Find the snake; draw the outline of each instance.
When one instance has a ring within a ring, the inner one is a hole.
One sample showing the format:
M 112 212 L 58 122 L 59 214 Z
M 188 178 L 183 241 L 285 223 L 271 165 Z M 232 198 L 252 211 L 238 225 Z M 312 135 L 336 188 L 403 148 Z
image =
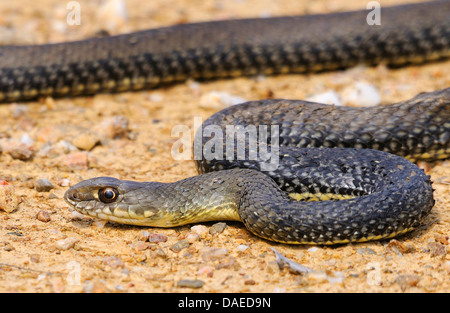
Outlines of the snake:
M 248 102 L 219 111 L 206 120 L 195 136 L 194 146 L 207 153 L 195 160 L 199 175 L 171 183 L 130 181 L 109 177 L 96 177 L 79 182 L 66 191 L 64 198 L 73 209 L 87 215 L 124 224 L 158 227 L 171 227 L 218 220 L 240 221 L 254 235 L 270 241 L 293 244 L 338 244 L 392 238 L 418 228 L 435 204 L 431 179 L 413 162 L 419 160 L 438 160 L 450 157 L 450 88 L 418 94 L 415 98 L 392 104 L 374 107 L 338 107 L 298 100 L 272 99 Z M 381 23 L 370 23 L 369 10 L 295 16 L 229 20 L 183 24 L 121 35 L 42 45 L 0 47 L 0 102 L 23 101 L 43 97 L 84 96 L 98 93 L 155 88 L 191 79 L 202 80 L 247 76 L 313 72 L 345 69 L 360 64 L 370 65 L 383 64 L 394 67 L 440 60 L 450 57 L 450 1 L 437 1 L 381 8 Z M 235 132 L 228 135 L 229 126 L 234 126 Z M 253 130 L 258 132 L 256 145 Z

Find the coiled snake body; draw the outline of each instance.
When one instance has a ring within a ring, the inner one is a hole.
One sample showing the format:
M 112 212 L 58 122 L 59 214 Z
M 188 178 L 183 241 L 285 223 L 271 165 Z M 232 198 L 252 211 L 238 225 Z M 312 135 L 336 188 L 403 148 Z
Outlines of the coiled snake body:
M 407 160 L 448 158 L 450 154 L 450 88 L 423 94 L 401 103 L 373 108 L 340 108 L 292 100 L 271 100 L 251 102 L 229 108 L 215 114 L 204 123 L 204 127 L 211 125 L 224 132 L 227 125 L 256 126 L 266 125 L 279 130 L 278 167 L 262 172 L 263 159 L 235 159 L 236 149 L 228 150 L 225 145 L 216 146 L 213 152 L 222 158 L 197 160 L 198 170 L 204 174 L 168 184 L 153 182 L 142 183 L 103 177 L 86 180 L 70 188 L 65 195 L 65 200 L 77 210 L 85 214 L 122 223 L 166 227 L 220 219 L 242 221 L 251 232 L 263 238 L 279 242 L 329 244 L 382 239 L 402 234 L 416 227 L 435 205 L 430 179 L 417 166 Z M 349 12 L 326 15 L 226 21 L 181 25 L 119 36 L 52 45 L 0 48 L 0 100 L 13 101 L 47 95 L 63 96 L 146 88 L 184 80 L 189 77 L 198 79 L 339 69 L 361 63 L 398 65 L 439 59 L 450 56 L 450 1 L 382 8 L 382 25 L 367 25 L 367 11 Z M 247 156 L 253 150 L 247 137 L 241 140 Z M 257 147 L 274 148 L 272 137 Z M 208 146 L 208 139 L 198 135 L 202 147 Z

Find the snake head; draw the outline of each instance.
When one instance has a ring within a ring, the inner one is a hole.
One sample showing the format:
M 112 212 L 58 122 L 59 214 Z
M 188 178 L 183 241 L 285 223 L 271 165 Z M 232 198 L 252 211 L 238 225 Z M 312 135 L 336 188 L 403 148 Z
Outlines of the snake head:
M 98 177 L 83 181 L 69 188 L 64 195 L 64 199 L 72 208 L 81 213 L 90 216 L 115 221 L 120 223 L 137 224 L 142 220 L 157 212 L 157 210 L 146 207 L 145 211 L 138 201 L 142 200 L 138 195 L 140 189 L 148 185 L 150 183 L 144 183 L 122 180 L 110 177 Z

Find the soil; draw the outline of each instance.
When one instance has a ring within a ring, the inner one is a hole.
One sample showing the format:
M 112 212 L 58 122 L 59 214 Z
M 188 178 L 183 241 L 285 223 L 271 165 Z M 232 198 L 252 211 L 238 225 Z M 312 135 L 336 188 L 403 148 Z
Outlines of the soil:
M 208 222 L 194 228 L 190 225 L 170 229 L 150 228 L 122 225 L 85 218 L 73 213 L 62 197 L 69 186 L 95 176 L 113 176 L 121 179 L 170 182 L 197 174 L 193 160 L 174 160 L 171 154 L 172 145 L 179 138 L 170 136 L 174 125 L 193 127 L 194 117 L 205 119 L 226 105 L 202 105 L 202 99 L 216 91 L 250 100 L 272 97 L 302 99 L 330 90 L 340 93 L 358 81 L 368 82 L 378 90 L 383 104 L 409 99 L 419 93 L 445 88 L 450 85 L 450 60 L 435 63 L 398 69 L 361 67 L 338 72 L 270 77 L 244 78 L 206 82 L 189 82 L 155 90 L 64 99 L 42 99 L 38 101 L 0 106 L 0 138 L 4 150 L 0 157 L 1 179 L 7 182 L 20 203 L 13 212 L 0 211 L 0 292 L 450 292 L 450 257 L 448 253 L 450 230 L 450 161 L 419 163 L 434 180 L 436 204 L 431 214 L 418 229 L 394 240 L 334 246 L 295 246 L 268 242 L 253 235 L 239 222 L 227 222 L 226 227 Z M 80 25 L 67 25 L 67 2 L 54 0 L 28 1 L 4 1 L 0 3 L 0 36 L 7 44 L 56 42 L 86 38 L 107 32 L 113 34 L 180 23 L 243 17 L 262 17 L 292 14 L 321 13 L 364 8 L 367 1 L 272 1 L 268 0 L 214 1 L 169 0 L 159 1 L 126 1 L 126 17 L 113 6 L 121 1 L 79 1 L 81 12 Z M 291 260 L 314 270 L 313 274 L 298 274 L 278 267 L 273 248 Z M 77 148 L 72 145 L 80 134 L 83 142 L 89 146 L 89 136 L 102 140 L 93 147 Z M 54 187 L 48 191 L 37 191 L 40 179 L 48 179 Z M 406 1 L 382 1 L 381 6 L 402 3 Z M 19 155 L 7 152 L 4 146 L 19 150 Z

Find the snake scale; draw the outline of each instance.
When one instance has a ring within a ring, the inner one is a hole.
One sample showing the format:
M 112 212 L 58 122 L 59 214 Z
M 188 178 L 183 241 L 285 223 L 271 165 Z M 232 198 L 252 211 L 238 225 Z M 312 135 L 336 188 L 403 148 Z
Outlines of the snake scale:
M 168 227 L 211 220 L 239 220 L 255 235 L 272 241 L 302 244 L 333 244 L 390 238 L 414 229 L 434 206 L 431 178 L 409 160 L 449 158 L 450 153 L 450 88 L 422 94 L 400 103 L 372 108 L 335 107 L 295 100 L 268 100 L 249 102 L 222 110 L 205 121 L 204 127 L 211 125 L 225 131 L 227 125 L 255 126 L 270 125 L 271 129 L 278 129 L 278 167 L 263 171 L 261 159 L 235 158 L 236 148 L 228 150 L 223 143 L 213 150 L 223 157 L 197 160 L 200 175 L 171 183 L 125 181 L 107 177 L 99 177 L 83 181 L 68 189 L 64 198 L 75 209 L 88 215 L 128 224 Z M 32 99 L 43 96 L 70 96 L 151 88 L 192 78 L 198 80 L 252 75 L 309 72 L 347 68 L 361 63 L 371 65 L 382 63 L 393 66 L 439 60 L 450 56 L 450 0 L 381 8 L 381 25 L 367 25 L 367 10 L 320 15 L 220 21 L 179 25 L 134 33 L 75 42 L 32 46 L 0 46 L 0 100 L 5 102 Z M 244 143 L 246 155 L 251 152 L 250 142 L 246 137 L 233 143 Z M 275 148 L 271 139 L 260 143 L 258 147 Z M 209 138 L 197 134 L 202 147 L 207 147 Z

